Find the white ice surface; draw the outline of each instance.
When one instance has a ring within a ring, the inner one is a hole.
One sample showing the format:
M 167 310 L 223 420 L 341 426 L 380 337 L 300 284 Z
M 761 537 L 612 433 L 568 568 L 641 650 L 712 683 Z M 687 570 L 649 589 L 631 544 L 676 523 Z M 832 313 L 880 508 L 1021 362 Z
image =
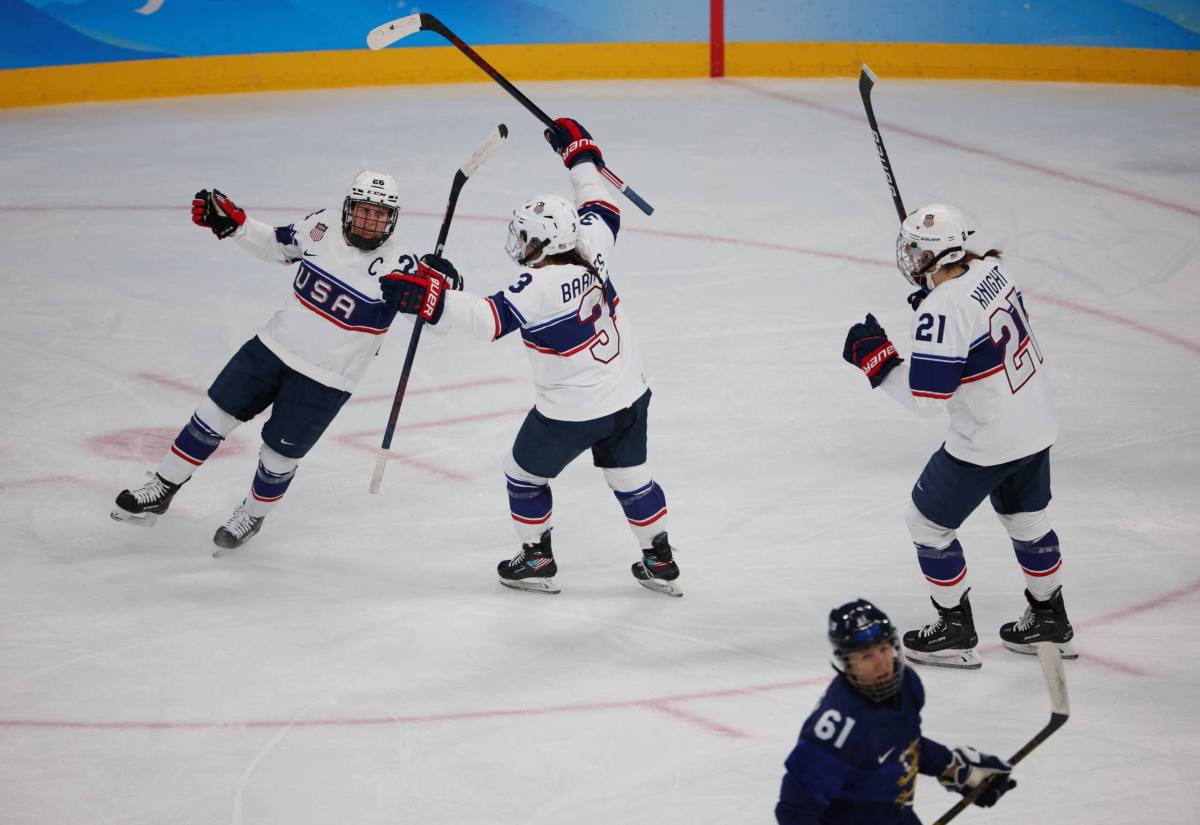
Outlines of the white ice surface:
M 871 309 L 906 349 L 907 291 L 892 262 L 895 220 L 853 80 L 527 84 L 524 90 L 550 113 L 577 115 L 599 139 L 614 170 L 658 208 L 650 219 L 622 200 L 625 226 L 612 264 L 626 316 L 636 320 L 654 390 L 650 457 L 668 496 L 687 596 L 670 600 L 638 588 L 628 573 L 637 549 L 600 475 L 581 459 L 555 484 L 560 596 L 520 594 L 497 585 L 494 565 L 515 550 L 499 465 L 531 399 L 521 344 L 425 335 L 381 495 L 366 490 L 408 335 L 404 322 L 252 545 L 216 561 L 210 536 L 244 494 L 254 469 L 258 424 L 245 425 L 190 482 L 154 529 L 110 522 L 112 498 L 155 463 L 225 359 L 289 296 L 290 268 L 266 266 L 189 223 L 192 192 L 217 185 L 259 218 L 282 223 L 335 203 L 359 168 L 382 165 L 403 183 L 405 211 L 398 232 L 429 248 L 453 172 L 497 122 L 511 126 L 511 141 L 467 184 L 446 252 L 476 292 L 499 290 L 516 272 L 502 251 L 507 212 L 528 196 L 569 186 L 533 119 L 492 83 L 166 100 L 0 112 L 0 213 L 4 235 L 0 400 L 0 823 L 454 823 L 768 823 L 786 754 L 829 676 L 823 621 L 832 605 L 860 595 L 874 599 L 907 629 L 933 614 L 901 517 L 910 488 L 946 423 L 912 419 L 840 359 L 845 328 Z M 1195 548 L 1200 525 L 1200 90 L 1179 88 L 887 81 L 875 101 L 905 200 L 961 203 L 1024 289 L 1060 402 L 1063 432 L 1054 453 L 1053 522 L 1063 541 L 1065 592 L 1083 658 L 1067 665 L 1072 721 L 1019 768 L 1020 787 L 993 810 L 967 812 L 963 824 L 1200 822 L 1200 563 Z M 998 650 L 996 628 L 1024 607 L 1010 543 L 985 506 L 962 529 L 986 665 L 978 673 L 923 670 L 928 736 L 1009 755 L 1048 718 L 1036 661 Z M 922 777 L 915 808 L 928 823 L 957 799 Z

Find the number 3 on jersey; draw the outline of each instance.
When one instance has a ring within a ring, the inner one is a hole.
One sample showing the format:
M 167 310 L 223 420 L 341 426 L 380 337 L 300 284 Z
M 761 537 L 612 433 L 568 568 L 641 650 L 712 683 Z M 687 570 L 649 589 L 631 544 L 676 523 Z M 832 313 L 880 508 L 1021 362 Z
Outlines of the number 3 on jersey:
M 582 296 L 577 314 L 580 324 L 592 324 L 594 343 L 589 348 L 593 358 L 601 363 L 609 363 L 620 354 L 620 337 L 617 329 L 614 311 L 605 299 L 605 291 L 603 285 L 596 285 Z
M 1037 364 L 1044 360 L 1021 301 L 1015 297 L 1015 288 L 1005 296 L 1008 306 L 994 310 L 989 321 L 989 332 L 991 340 L 997 347 L 1004 346 L 1003 365 L 1012 393 L 1018 392 L 1037 370 Z M 1025 340 L 1021 341 L 1021 331 L 1026 335 Z M 1033 355 L 1028 352 L 1031 347 Z

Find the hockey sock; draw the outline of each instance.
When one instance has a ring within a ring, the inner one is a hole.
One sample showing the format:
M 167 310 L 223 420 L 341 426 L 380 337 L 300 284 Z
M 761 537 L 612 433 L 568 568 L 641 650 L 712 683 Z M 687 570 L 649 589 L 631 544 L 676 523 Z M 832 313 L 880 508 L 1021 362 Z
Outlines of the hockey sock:
M 520 467 L 510 455 L 504 466 L 511 516 L 518 536 L 523 545 L 537 543 L 543 533 L 552 528 L 552 513 L 553 503 L 552 494 L 547 478 L 536 476 Z
M 181 484 L 189 479 L 193 472 L 206 461 L 222 442 L 225 436 L 240 424 L 239 420 L 221 410 L 207 395 L 199 405 L 189 421 L 177 436 L 168 452 L 160 462 L 156 472 L 162 477 L 175 484 Z
M 917 552 L 919 565 L 929 585 L 931 594 L 935 602 L 943 607 L 956 607 L 966 589 L 967 564 L 960 544 L 956 538 L 948 546 L 939 548 L 914 542 Z
M 650 549 L 654 537 L 667 530 L 667 506 L 663 489 L 650 476 L 645 464 L 634 467 L 605 469 L 606 480 L 622 508 L 626 518 L 642 549 Z
M 245 506 L 250 515 L 256 517 L 265 517 L 274 507 L 283 496 L 294 478 L 299 461 L 283 456 L 264 444 L 260 451 L 260 461 Z
M 1060 586 L 1059 573 L 1062 563 L 1059 547 L 1059 541 L 1054 529 L 1034 541 L 1012 540 L 1016 557 L 1024 575 L 1027 589 L 1036 598 L 1041 601 L 1047 600 Z
M 1057 535 L 1051 526 L 1045 510 L 1010 514 L 998 514 L 1012 541 L 1016 557 L 1024 575 L 1027 589 L 1037 599 L 1043 601 L 1049 598 L 1060 585 L 1058 574 L 1062 564 Z

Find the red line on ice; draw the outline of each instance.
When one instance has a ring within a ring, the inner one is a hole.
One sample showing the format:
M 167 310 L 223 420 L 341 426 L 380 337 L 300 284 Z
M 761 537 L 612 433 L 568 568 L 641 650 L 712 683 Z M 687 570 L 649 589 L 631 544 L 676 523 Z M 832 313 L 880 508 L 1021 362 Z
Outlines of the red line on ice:
M 678 702 L 739 697 L 824 684 L 830 677 L 824 675 L 776 683 L 637 699 L 537 707 L 533 708 L 468 711 L 419 715 L 287 720 L 279 719 L 196 721 L 117 721 L 0 719 L 0 728 L 92 729 L 101 730 L 172 729 L 185 730 L 206 730 L 226 728 L 257 728 L 367 726 L 422 723 L 589 712 L 650 707 L 681 718 L 688 715 L 666 707 Z M 1078 627 L 1094 627 L 1108 624 L 1127 617 L 1163 607 L 1200 592 L 1200 581 L 1122 609 L 1078 623 Z M 1133 675 L 1143 675 L 1141 671 L 1122 663 L 1116 663 L 1085 652 L 1081 658 Z M 697 716 L 688 720 L 712 729 L 725 727 Z M 985 651 L 1000 645 L 983 646 Z
M 897 133 L 945 147 L 995 160 L 999 162 L 1087 187 L 1104 191 L 1191 216 L 1200 217 L 1200 209 L 1171 201 L 1083 176 L 1065 172 L 1059 169 L 1014 157 L 992 150 L 977 147 L 891 123 L 880 123 L 880 129 L 889 133 Z M 724 82 L 764 96 L 789 102 L 824 112 L 833 116 L 865 123 L 864 116 L 783 92 L 761 88 L 744 81 L 726 79 Z

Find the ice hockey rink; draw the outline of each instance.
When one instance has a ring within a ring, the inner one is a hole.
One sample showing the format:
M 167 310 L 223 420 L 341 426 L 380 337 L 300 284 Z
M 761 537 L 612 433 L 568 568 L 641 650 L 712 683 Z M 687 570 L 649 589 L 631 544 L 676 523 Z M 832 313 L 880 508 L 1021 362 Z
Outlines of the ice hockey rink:
M 112 498 L 152 468 L 224 362 L 290 295 L 291 268 L 264 264 L 190 224 L 192 192 L 215 185 L 260 219 L 284 224 L 339 202 L 352 175 L 368 165 L 392 171 L 405 191 L 399 231 L 419 253 L 431 249 L 453 172 L 500 121 L 512 138 L 466 185 L 446 251 L 475 293 L 498 291 L 519 272 L 503 252 L 507 214 L 528 196 L 570 188 L 536 121 L 493 84 L 224 96 L 0 111 L 0 213 L 4 226 L 0 504 L 0 823 L 363 823 L 474 824 L 769 823 L 785 758 L 831 674 L 824 631 L 829 608 L 860 595 L 876 601 L 905 630 L 934 615 L 902 518 L 911 486 L 947 422 L 912 418 L 840 358 L 846 328 L 872 310 L 905 352 L 911 315 L 892 255 L 897 223 L 853 79 L 521 84 L 541 108 L 585 122 L 615 170 L 657 208 L 649 218 L 614 193 L 625 222 L 610 268 L 641 342 L 652 388 L 651 462 L 667 493 L 686 597 L 672 600 L 638 587 L 628 572 L 638 550 L 602 477 L 582 458 L 555 483 L 558 597 L 502 589 L 494 566 L 516 549 L 499 465 L 533 396 L 518 338 L 487 345 L 449 336 L 424 335 L 381 494 L 366 489 L 411 327 L 399 320 L 360 390 L 303 464 L 287 496 L 246 548 L 214 560 L 211 536 L 249 487 L 259 445 L 257 423 L 239 428 L 149 530 L 111 522 Z M 1050 517 L 1062 539 L 1066 600 L 1083 657 L 1067 664 L 1071 721 L 1016 769 L 1020 786 L 992 810 L 968 810 L 961 823 L 1200 823 L 1200 561 L 1194 548 L 1200 527 L 1200 90 L 1190 88 L 881 80 L 874 101 L 906 204 L 958 203 L 978 227 L 976 248 L 1000 247 L 1026 298 L 1062 414 Z M 1002 651 L 995 630 L 1023 610 L 1022 579 L 1006 535 L 985 504 L 962 528 L 985 666 L 974 673 L 924 668 L 927 736 L 1009 756 L 1048 720 L 1048 702 L 1036 660 Z M 959 799 L 922 776 L 915 810 L 928 823 Z

